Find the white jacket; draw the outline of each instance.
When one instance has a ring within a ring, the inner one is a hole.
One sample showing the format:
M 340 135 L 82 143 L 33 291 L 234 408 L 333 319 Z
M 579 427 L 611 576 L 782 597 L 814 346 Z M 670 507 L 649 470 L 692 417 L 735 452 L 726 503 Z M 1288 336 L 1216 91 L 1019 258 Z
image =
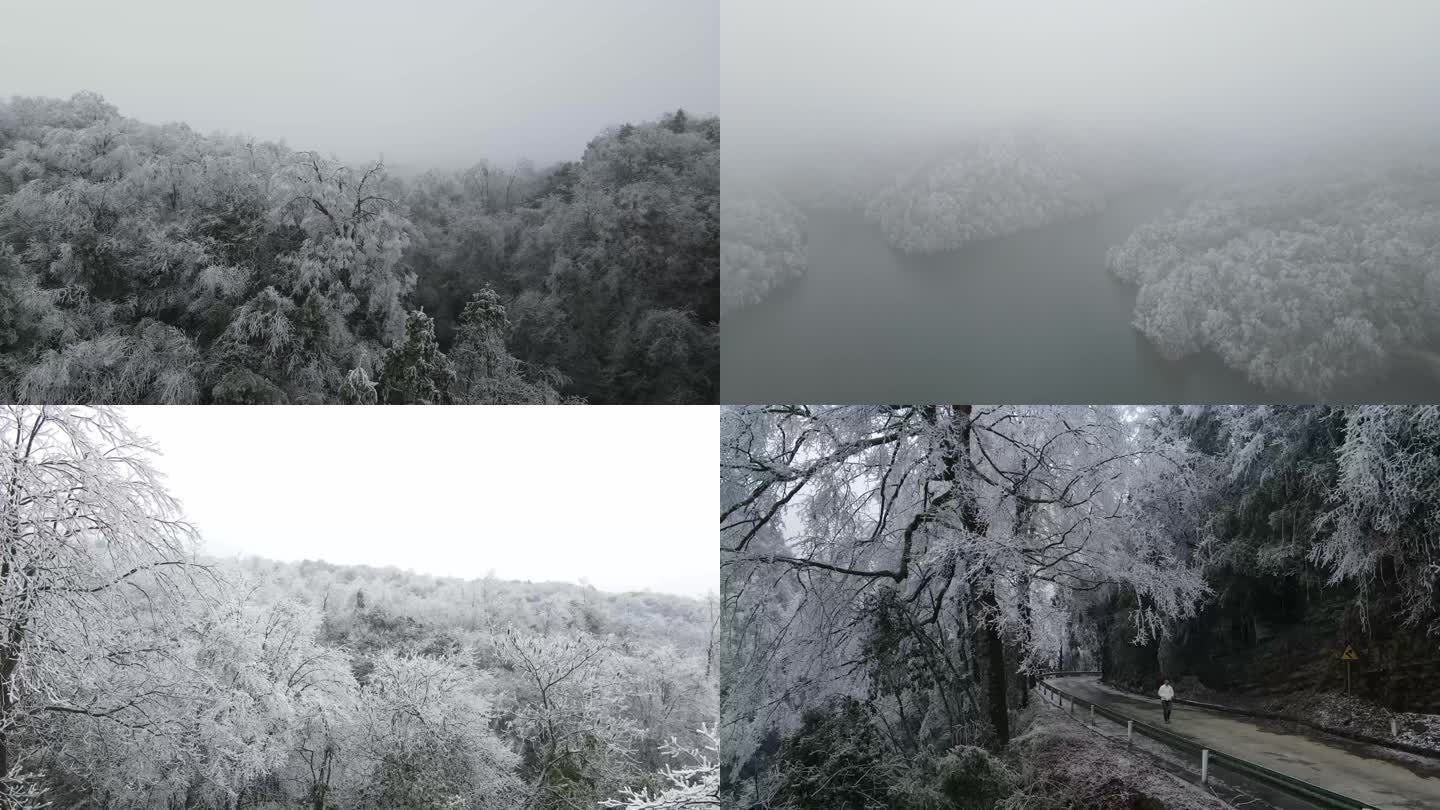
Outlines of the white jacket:
M 1169 701 L 1174 699 L 1174 689 L 1168 684 L 1162 684 L 1158 692 L 1159 696 L 1162 701 Z

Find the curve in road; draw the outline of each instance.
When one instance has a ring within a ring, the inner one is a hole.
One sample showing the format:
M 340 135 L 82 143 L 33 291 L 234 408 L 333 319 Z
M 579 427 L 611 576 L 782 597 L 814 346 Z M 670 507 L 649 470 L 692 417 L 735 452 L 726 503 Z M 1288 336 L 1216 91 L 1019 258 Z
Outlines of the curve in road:
M 1422 776 L 1392 762 L 1364 757 L 1339 747 L 1327 745 L 1309 737 L 1267 731 L 1248 718 L 1214 712 L 1190 706 L 1177 705 L 1172 708 L 1172 723 L 1165 725 L 1159 701 L 1124 693 L 1101 684 L 1096 677 L 1054 677 L 1047 680 L 1061 691 L 1101 705 L 1131 719 L 1158 726 L 1207 747 L 1235 756 L 1364 802 L 1379 810 L 1418 810 L 1440 808 L 1440 779 Z

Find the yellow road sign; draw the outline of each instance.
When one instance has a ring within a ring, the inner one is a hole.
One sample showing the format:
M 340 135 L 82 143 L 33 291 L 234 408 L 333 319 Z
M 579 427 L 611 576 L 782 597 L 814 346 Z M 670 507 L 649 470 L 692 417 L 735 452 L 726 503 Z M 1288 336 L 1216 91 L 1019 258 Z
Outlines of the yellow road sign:
M 1347 661 L 1358 660 L 1359 657 L 1354 650 L 1352 646 L 1347 646 L 1339 659 Z

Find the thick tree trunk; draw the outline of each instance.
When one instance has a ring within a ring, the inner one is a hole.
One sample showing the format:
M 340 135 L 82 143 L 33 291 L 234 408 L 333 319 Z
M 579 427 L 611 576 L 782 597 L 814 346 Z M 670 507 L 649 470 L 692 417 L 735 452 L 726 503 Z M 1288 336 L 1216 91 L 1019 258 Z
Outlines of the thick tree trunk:
M 1002 639 L 995 621 L 998 611 L 998 601 L 994 591 L 992 573 L 987 569 L 976 581 L 980 591 L 975 600 L 977 606 L 973 640 L 977 681 L 984 686 L 984 701 L 995 738 L 995 747 L 1002 750 L 1009 743 L 1006 658 Z M 956 438 L 944 451 L 944 478 L 954 487 L 964 486 L 965 480 L 961 474 L 971 468 L 971 421 L 973 406 L 966 404 L 953 404 L 952 409 L 952 434 Z M 962 524 L 973 534 L 982 535 L 989 529 L 981 518 L 973 493 L 966 493 L 959 505 Z
M 993 588 L 987 587 L 976 599 L 980 620 L 976 625 L 977 631 L 975 641 L 978 678 L 984 686 L 988 718 L 994 734 L 994 747 L 1001 750 L 1008 745 L 1010 734 L 1008 718 L 1007 682 L 1008 678 L 1003 640 L 993 620 L 998 604 Z

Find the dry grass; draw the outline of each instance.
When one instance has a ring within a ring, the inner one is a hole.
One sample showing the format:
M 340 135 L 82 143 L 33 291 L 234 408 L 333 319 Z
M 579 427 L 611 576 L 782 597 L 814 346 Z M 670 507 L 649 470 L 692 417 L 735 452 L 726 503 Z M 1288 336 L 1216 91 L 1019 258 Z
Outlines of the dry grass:
M 1227 810 L 1232 805 L 1165 772 L 1147 760 L 1125 751 L 1123 747 L 1083 728 L 1048 704 L 1038 703 L 1027 731 L 1012 741 L 1012 752 L 1019 760 L 1023 786 L 1000 806 L 1005 810 Z

